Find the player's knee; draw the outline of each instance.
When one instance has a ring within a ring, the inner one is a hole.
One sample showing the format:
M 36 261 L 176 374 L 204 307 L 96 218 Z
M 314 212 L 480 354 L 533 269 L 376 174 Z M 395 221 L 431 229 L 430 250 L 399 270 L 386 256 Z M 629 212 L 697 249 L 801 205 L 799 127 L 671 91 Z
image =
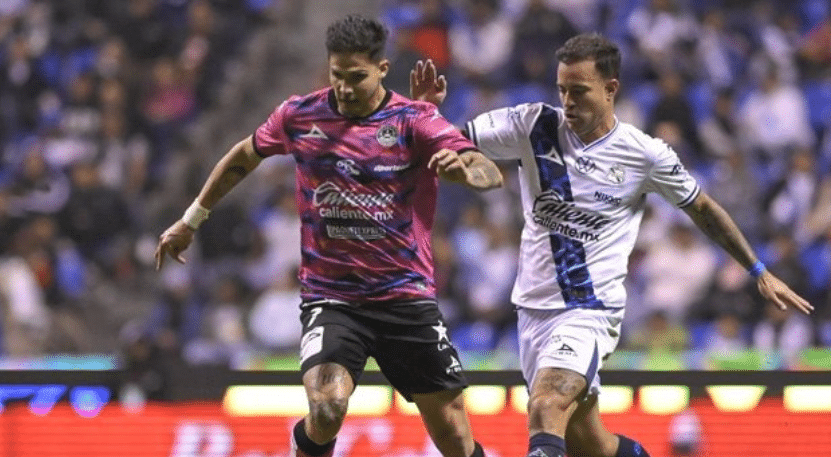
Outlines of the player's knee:
M 310 405 L 310 417 L 315 429 L 319 431 L 323 434 L 328 434 L 335 435 L 340 428 L 346 415 L 348 404 L 348 398 L 333 398 L 327 400 L 312 402 Z

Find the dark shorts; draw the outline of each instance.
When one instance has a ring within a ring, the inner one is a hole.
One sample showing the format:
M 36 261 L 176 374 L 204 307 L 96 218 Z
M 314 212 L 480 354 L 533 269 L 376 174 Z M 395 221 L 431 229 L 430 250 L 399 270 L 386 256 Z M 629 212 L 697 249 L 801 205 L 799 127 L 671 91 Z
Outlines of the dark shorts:
M 318 300 L 301 304 L 301 321 L 303 325 L 303 334 L 300 353 L 302 374 L 318 364 L 333 362 L 346 367 L 357 386 L 369 356 L 374 357 L 380 369 L 392 386 L 400 392 L 408 401 L 412 401 L 412 394 L 429 393 L 467 387 L 467 381 L 462 371 L 457 352 L 450 342 L 444 321 L 435 301 L 423 300 L 408 302 L 399 302 L 357 306 L 344 303 Z

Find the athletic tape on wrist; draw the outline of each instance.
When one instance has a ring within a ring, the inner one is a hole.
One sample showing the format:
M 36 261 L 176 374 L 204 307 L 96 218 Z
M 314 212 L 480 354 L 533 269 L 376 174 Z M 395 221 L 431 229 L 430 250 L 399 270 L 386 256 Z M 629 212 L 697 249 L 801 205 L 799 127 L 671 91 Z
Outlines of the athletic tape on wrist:
M 210 210 L 203 207 L 195 200 L 187 209 L 182 217 L 182 221 L 190 228 L 196 231 L 202 223 L 207 220 L 210 214 Z

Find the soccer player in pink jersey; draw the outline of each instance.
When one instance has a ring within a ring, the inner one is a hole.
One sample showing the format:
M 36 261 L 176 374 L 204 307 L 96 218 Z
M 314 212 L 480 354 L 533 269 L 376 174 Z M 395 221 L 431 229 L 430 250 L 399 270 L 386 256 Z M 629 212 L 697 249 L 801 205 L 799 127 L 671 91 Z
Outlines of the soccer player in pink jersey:
M 180 262 L 198 227 L 208 216 L 212 207 L 267 156 L 291 154 L 296 162 L 296 199 L 301 221 L 301 317 L 303 331 L 300 354 L 304 385 L 310 405 L 309 414 L 295 426 L 292 435 L 292 456 L 332 456 L 335 439 L 346 415 L 348 402 L 369 356 L 373 356 L 387 379 L 408 400 L 417 405 L 429 435 L 445 457 L 483 457 L 482 447 L 473 439 L 461 392 L 467 384 L 435 299 L 431 242 L 431 232 L 435 211 L 438 177 L 482 191 L 502 185 L 501 171 L 438 112 L 434 104 L 413 101 L 382 87 L 390 63 L 381 55 L 388 32 L 378 21 L 351 15 L 330 25 L 326 39 L 331 87 L 307 95 L 290 97 L 252 134 L 231 148 L 215 166 L 197 198 L 181 218 L 161 235 L 156 252 L 156 267 L 160 270 L 167 255 Z

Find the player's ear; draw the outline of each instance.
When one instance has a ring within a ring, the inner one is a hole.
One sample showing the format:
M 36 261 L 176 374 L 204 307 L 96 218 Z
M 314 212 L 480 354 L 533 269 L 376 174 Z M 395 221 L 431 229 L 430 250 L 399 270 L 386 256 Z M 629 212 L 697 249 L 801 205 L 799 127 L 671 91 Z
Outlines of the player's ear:
M 606 91 L 607 95 L 607 99 L 613 100 L 619 88 L 620 84 L 618 79 L 613 78 L 606 81 L 605 86 Z
M 379 76 L 382 78 L 386 77 L 388 73 L 390 67 L 390 63 L 388 59 L 385 58 L 380 61 L 378 65 L 379 71 Z

